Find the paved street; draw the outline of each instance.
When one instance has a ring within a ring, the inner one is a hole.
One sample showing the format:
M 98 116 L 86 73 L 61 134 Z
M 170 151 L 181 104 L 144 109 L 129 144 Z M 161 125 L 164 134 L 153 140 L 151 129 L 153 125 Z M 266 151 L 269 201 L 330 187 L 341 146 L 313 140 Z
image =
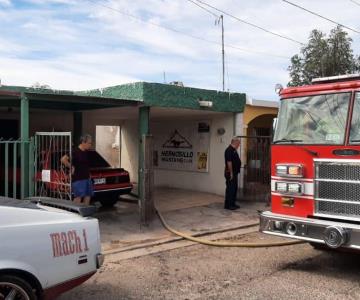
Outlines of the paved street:
M 360 299 L 360 262 L 357 255 L 348 253 L 339 253 L 315 250 L 307 244 L 302 244 L 277 248 L 221 248 L 195 245 L 129 259 L 117 260 L 115 256 L 109 258 L 98 274 L 81 286 L 63 295 L 60 300 L 139 299 L 293 299 Z M 279 239 L 255 232 L 233 239 L 238 241 L 255 242 L 274 241 Z

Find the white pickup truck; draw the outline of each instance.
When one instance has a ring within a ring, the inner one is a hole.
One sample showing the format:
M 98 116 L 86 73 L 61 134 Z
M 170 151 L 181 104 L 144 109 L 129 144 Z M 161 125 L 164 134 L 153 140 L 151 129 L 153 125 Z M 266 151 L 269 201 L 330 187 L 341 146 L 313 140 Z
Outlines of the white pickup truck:
M 49 198 L 34 198 L 27 200 L 19 200 L 0 197 L 0 300 L 23 300 L 54 299 L 60 294 L 80 284 L 93 275 L 103 262 L 98 223 L 97 219 L 89 217 L 96 208 L 78 205 L 66 201 L 56 200 Z

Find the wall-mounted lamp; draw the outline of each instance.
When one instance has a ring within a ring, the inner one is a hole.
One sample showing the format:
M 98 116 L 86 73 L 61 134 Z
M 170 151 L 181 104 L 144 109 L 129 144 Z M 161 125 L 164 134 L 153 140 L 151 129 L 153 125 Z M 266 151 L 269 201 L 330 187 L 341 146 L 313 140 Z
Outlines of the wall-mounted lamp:
M 198 102 L 201 108 L 202 107 L 206 107 L 211 108 L 213 106 L 213 102 L 211 101 L 210 101 L 199 99 Z
M 218 135 L 224 135 L 226 131 L 224 128 L 218 128 L 217 131 Z

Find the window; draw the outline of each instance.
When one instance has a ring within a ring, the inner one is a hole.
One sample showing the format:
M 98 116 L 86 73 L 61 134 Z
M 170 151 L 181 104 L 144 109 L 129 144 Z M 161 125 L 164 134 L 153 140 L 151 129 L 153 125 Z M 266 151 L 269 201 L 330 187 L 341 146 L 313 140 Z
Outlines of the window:
M 344 144 L 345 130 L 350 97 L 350 93 L 339 93 L 335 94 L 320 95 L 286 99 L 282 100 L 280 106 L 278 122 L 274 137 L 274 143 L 287 143 L 310 144 Z M 360 114 L 360 105 L 359 110 L 358 114 Z
M 355 98 L 353 111 L 351 124 L 350 135 L 350 143 L 355 144 L 356 144 L 360 143 L 360 92 L 358 92 L 355 94 Z

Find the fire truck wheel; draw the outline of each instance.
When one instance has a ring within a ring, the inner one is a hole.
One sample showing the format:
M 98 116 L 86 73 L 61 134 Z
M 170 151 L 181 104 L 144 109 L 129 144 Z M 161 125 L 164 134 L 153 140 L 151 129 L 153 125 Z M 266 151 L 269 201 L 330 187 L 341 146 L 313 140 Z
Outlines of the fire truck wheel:
M 0 275 L 0 300 L 7 299 L 31 300 L 36 300 L 38 299 L 31 285 L 24 280 L 16 276 L 10 275 Z
M 108 198 L 99 200 L 99 201 L 103 207 L 110 208 L 112 207 L 117 203 L 118 199 L 117 197 L 110 197 L 112 198 Z

